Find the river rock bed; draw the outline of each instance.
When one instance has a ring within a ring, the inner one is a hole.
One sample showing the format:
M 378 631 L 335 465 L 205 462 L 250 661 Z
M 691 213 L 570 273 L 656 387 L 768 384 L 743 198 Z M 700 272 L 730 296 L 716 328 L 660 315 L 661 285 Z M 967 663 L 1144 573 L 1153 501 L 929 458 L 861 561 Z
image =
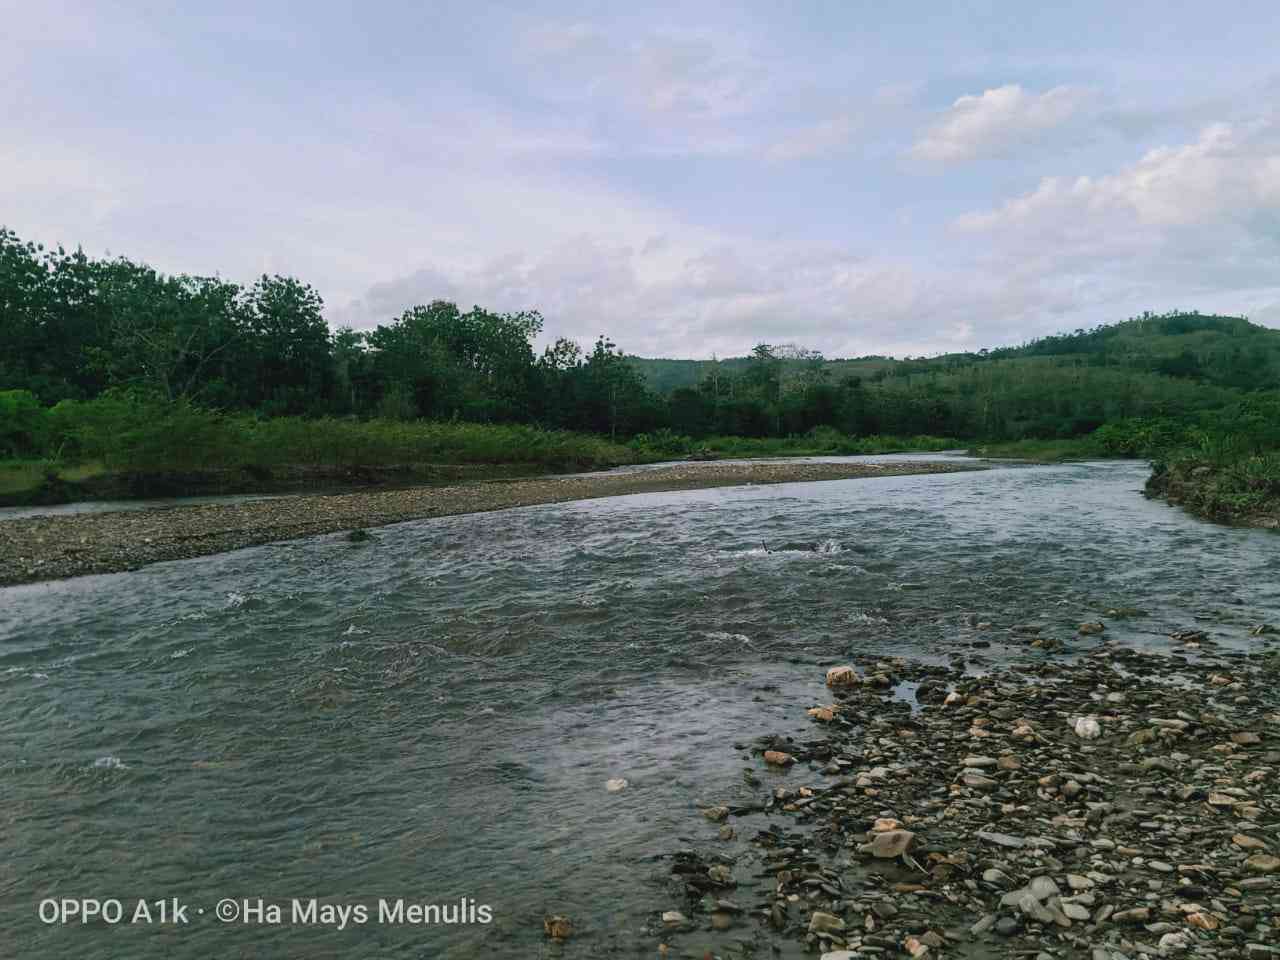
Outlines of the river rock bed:
M 1276 911 L 1280 903 L 1280 788 L 1280 700 L 1266 654 L 1222 651 L 1201 631 L 1185 631 L 1169 638 L 1170 653 L 1132 650 L 1104 642 L 1086 656 L 1010 666 L 975 677 L 962 668 L 889 660 L 837 667 L 828 672 L 829 700 L 806 705 L 811 734 L 770 736 L 734 745 L 744 753 L 747 802 L 728 800 L 703 806 L 692 845 L 664 858 L 671 908 L 650 921 L 663 957 L 817 956 L 829 960 L 869 957 L 1131 960 L 1142 957 L 1280 958 Z
M 742 485 L 836 480 L 985 469 L 971 462 L 812 462 L 782 461 L 679 464 L 641 471 L 480 482 L 445 486 L 423 486 L 332 495 L 293 496 L 247 502 L 174 507 L 149 510 L 38 516 L 0 521 L 0 586 L 131 570 L 160 561 L 192 558 L 278 541 L 415 520 L 550 503 L 642 493 Z

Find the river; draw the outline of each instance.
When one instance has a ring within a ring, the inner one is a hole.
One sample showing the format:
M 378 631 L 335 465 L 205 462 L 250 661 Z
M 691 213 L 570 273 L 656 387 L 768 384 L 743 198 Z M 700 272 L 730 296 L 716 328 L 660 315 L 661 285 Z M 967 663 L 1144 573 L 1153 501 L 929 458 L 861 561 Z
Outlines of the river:
M 368 545 L 329 535 L 104 576 L 0 589 L 0 806 L 6 870 L 0 883 L 0 923 L 21 957 L 534 957 L 544 951 L 543 914 L 566 913 L 578 926 L 564 956 L 653 956 L 655 912 L 680 907 L 660 881 L 667 869 L 655 856 L 716 837 L 696 806 L 759 797 L 743 780 L 743 742 L 763 733 L 805 733 L 804 708 L 824 700 L 823 669 L 847 659 L 900 654 L 970 667 L 1047 655 L 1025 647 L 1007 627 L 1034 621 L 1078 651 L 1099 641 L 1074 635 L 1082 619 L 1106 619 L 1108 640 L 1167 653 L 1169 632 L 1199 626 L 1227 646 L 1248 647 L 1250 624 L 1280 621 L 1280 541 L 1273 532 L 1212 526 L 1140 495 L 1146 464 L 1109 462 L 638 495 L 414 522 L 378 529 Z M 479 902 L 492 908 L 491 924 L 367 924 L 218 924 L 213 906 L 226 897 L 287 905 L 291 897 L 346 904 Z M 189 925 L 42 925 L 36 907 L 46 897 L 177 898 L 191 907 Z M 1145 616 L 1106 618 L 1111 607 L 1141 608 Z M 609 778 L 626 778 L 625 790 L 606 792 Z

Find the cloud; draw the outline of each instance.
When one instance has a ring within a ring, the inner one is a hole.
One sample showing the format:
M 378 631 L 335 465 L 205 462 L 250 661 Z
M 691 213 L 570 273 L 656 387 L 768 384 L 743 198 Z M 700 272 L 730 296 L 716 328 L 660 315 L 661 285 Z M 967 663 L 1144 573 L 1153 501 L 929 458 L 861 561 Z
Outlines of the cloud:
M 1195 142 L 1175 147 L 1162 147 L 1149 151 L 1137 162 L 1113 174 L 1100 177 L 1046 178 L 1033 191 L 1008 201 L 995 210 L 968 214 L 959 218 L 956 225 L 963 230 L 984 231 L 1041 227 L 1048 221 L 1082 220 L 1096 222 L 1113 217 L 1139 225 L 1177 227 L 1244 217 L 1255 217 L 1280 210 L 1280 130 L 1271 118 L 1261 118 L 1245 124 L 1218 123 L 1206 127 Z
M 443 298 L 505 311 L 537 306 L 547 319 L 546 341 L 564 335 L 587 346 L 597 334 L 609 334 L 628 352 L 658 356 L 742 355 L 756 342 L 797 342 L 822 348 L 831 357 L 885 352 L 916 355 L 973 348 L 989 343 L 993 328 L 988 320 L 979 330 L 973 318 L 997 317 L 1015 331 L 1052 305 L 1052 297 L 1032 276 L 996 281 L 979 272 L 950 271 L 882 256 L 859 256 L 844 249 L 798 244 L 767 245 L 742 237 L 703 237 L 700 244 L 615 244 L 599 233 L 584 233 L 543 249 L 515 254 L 468 269 L 427 268 L 375 286 L 348 310 L 348 317 L 368 316 L 384 323 L 412 304 Z
M 1245 314 L 1273 323 L 1280 285 L 1274 266 L 1280 258 L 1280 131 L 1272 117 L 1260 117 L 1248 122 L 1211 124 L 1189 143 L 1152 149 L 1133 162 L 1103 176 L 1051 177 L 993 209 L 966 214 L 953 221 L 954 233 L 972 246 L 974 268 L 1023 277 L 1046 288 L 1056 287 L 1067 295 L 1063 305 L 1070 311 L 1107 310 L 1110 320 L 1143 309 L 1191 308 Z
M 542 24 L 526 32 L 520 46 L 537 84 L 536 93 L 554 102 L 569 104 L 588 102 L 624 110 L 654 122 L 706 123 L 743 117 L 757 108 L 769 82 L 760 56 L 745 42 L 698 29 L 650 29 L 637 35 L 629 30 L 608 31 L 585 23 Z
M 1094 95 L 1089 89 L 1075 86 L 1059 86 L 1040 94 L 1029 93 L 1016 83 L 985 90 L 980 96 L 968 95 L 958 98 L 944 116 L 918 139 L 909 151 L 909 156 L 920 161 L 944 164 L 957 163 L 1000 152 L 1012 145 L 1033 139 L 1072 120 L 1090 103 Z

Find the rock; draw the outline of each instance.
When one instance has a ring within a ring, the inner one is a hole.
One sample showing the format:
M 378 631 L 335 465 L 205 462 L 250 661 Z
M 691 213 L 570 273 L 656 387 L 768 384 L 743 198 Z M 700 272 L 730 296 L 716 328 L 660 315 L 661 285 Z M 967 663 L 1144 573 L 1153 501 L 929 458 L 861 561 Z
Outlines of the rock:
M 728 816 L 730 811 L 728 806 L 714 806 L 703 808 L 701 811 L 704 817 L 714 822 L 724 821 Z
M 570 919 L 561 915 L 544 917 L 544 932 L 547 937 L 554 940 L 561 941 L 568 939 L 573 933 L 573 925 Z
M 960 781 L 966 786 L 984 792 L 991 792 L 995 790 L 999 787 L 999 782 L 989 777 L 975 773 L 966 773 L 961 776 Z
M 848 665 L 833 667 L 828 670 L 826 676 L 826 685 L 834 689 L 852 687 L 858 685 L 859 681 L 858 675 L 854 668 Z
M 851 950 L 839 950 L 822 953 L 819 960 L 863 960 L 856 952 Z
M 1163 935 L 1158 942 L 1158 948 L 1162 956 L 1172 955 L 1184 952 L 1190 948 L 1191 942 L 1187 933 L 1181 932 L 1171 932 Z
M 630 784 L 625 778 L 614 778 L 607 780 L 605 786 L 607 791 L 612 793 L 624 790 Z
M 930 947 L 915 937 L 907 937 L 904 943 L 904 948 L 910 957 L 914 960 L 919 960 L 930 955 Z
M 1000 833 L 979 831 L 976 835 L 978 839 L 1001 846 L 1015 849 L 1026 846 L 1026 841 L 1022 838 L 1016 837 L 1011 835 Z
M 713 929 L 720 930 L 726 930 L 732 927 L 733 923 L 733 916 L 729 912 L 717 911 L 712 913 L 710 918 Z
M 712 882 L 721 886 L 735 886 L 730 867 L 722 864 L 717 864 L 710 867 L 707 872 L 707 875 Z
M 1074 891 L 1083 891 L 1091 889 L 1095 884 L 1093 880 L 1084 876 L 1072 874 L 1068 874 L 1066 878 L 1068 886 Z
M 1186 915 L 1186 921 L 1193 926 L 1206 930 L 1212 931 L 1218 929 L 1219 925 L 1219 921 L 1209 913 L 1198 911 Z
M 1100 737 L 1102 732 L 1101 727 L 1097 720 L 1086 717 L 1080 717 L 1075 720 L 1074 725 L 1074 731 L 1077 737 L 1084 739 L 1096 739 Z
M 896 830 L 901 829 L 903 825 L 900 821 L 894 818 L 878 818 L 872 825 L 871 832 L 876 833 L 884 833 Z
M 807 715 L 811 718 L 825 723 L 829 723 L 833 721 L 835 717 L 835 706 L 829 706 L 827 707 L 817 707 L 811 708 L 807 711 Z
M 1085 622 L 1078 625 L 1078 633 L 1082 635 L 1094 635 L 1102 633 L 1105 629 L 1105 625 L 1100 622 Z
M 1256 854 L 1245 860 L 1245 866 L 1253 872 L 1264 873 L 1273 873 L 1280 869 L 1280 858 L 1269 854 Z
M 882 859 L 892 859 L 900 856 L 908 850 L 914 839 L 914 835 L 911 831 L 903 830 L 892 830 L 874 835 L 870 842 L 858 846 L 858 851 Z
M 1060 895 L 1060 891 L 1057 885 L 1050 877 L 1044 876 L 1037 876 L 1030 881 L 1027 888 L 1032 895 L 1042 902 L 1046 900 L 1050 897 Z
M 986 914 L 970 927 L 970 933 L 975 936 L 979 936 L 991 929 L 995 926 L 997 919 L 997 915 L 990 913 Z
M 1070 919 L 1076 921 L 1087 921 L 1090 917 L 1090 912 L 1083 904 L 1076 902 L 1063 902 L 1061 906 L 1062 912 Z
M 1005 916 L 999 919 L 995 925 L 995 932 L 999 935 L 1006 937 L 1010 937 L 1018 933 L 1021 927 L 1021 923 L 1017 917 Z
M 1263 850 L 1267 849 L 1267 844 L 1263 840 L 1246 835 L 1238 833 L 1232 837 L 1232 843 L 1238 847 L 1248 850 Z
M 791 755 L 780 750 L 766 750 L 764 753 L 764 762 L 773 764 L 776 767 L 787 767 L 796 762 L 796 758 Z
M 961 762 L 961 767 L 979 769 L 996 767 L 999 763 L 998 758 L 982 756 L 967 756 Z
M 1151 910 L 1149 907 L 1137 907 L 1112 914 L 1111 920 L 1118 923 L 1145 923 L 1150 920 Z
M 681 925 L 687 922 L 685 915 L 678 911 L 673 910 L 662 913 L 662 922 L 667 925 L 675 926 L 676 925 Z
M 1231 741 L 1237 745 L 1255 745 L 1262 742 L 1260 735 L 1255 732 L 1246 731 L 1244 732 L 1238 732 L 1231 735 Z
M 816 911 L 811 915 L 808 929 L 810 933 L 842 932 L 846 926 L 842 919 L 830 913 Z

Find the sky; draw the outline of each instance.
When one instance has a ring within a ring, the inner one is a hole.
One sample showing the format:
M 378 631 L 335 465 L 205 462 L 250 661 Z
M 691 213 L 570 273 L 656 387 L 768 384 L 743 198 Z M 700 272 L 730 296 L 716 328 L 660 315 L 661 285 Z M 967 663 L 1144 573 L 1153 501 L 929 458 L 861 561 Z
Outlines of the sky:
M 160 269 L 250 282 L 263 272 L 296 275 L 321 291 L 330 323 L 368 329 L 435 298 L 502 311 L 540 309 L 547 333 L 589 343 L 602 333 L 640 356 L 704 357 L 742 355 L 758 342 L 799 344 L 833 357 L 925 355 L 994 346 L 1173 308 L 1228 313 L 1280 328 L 1280 16 L 1273 1 L 1205 3 L 852 2 L 623 4 L 431 2 L 0 2 L 0 222 L 26 239 L 145 261 Z

